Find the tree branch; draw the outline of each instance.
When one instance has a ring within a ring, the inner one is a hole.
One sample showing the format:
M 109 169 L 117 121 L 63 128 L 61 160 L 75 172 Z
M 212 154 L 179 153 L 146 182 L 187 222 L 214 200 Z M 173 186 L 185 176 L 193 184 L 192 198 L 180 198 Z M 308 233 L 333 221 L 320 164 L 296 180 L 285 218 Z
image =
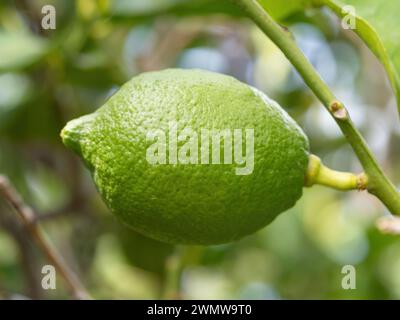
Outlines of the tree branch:
M 3 206 L 0 206 L 0 227 L 3 227 L 6 232 L 8 232 L 18 246 L 19 248 L 19 254 L 22 266 L 26 280 L 26 294 L 33 299 L 41 299 L 43 291 L 40 284 L 40 274 L 37 261 L 36 261 L 34 252 L 32 249 L 32 243 L 28 235 L 20 230 L 24 227 L 16 221 L 15 217 L 10 215 L 3 210 Z M 1 276 L 0 281 L 1 283 Z
M 392 214 L 400 215 L 400 194 L 385 174 L 378 164 L 364 139 L 353 123 L 347 110 L 343 104 L 338 101 L 328 86 L 322 79 L 302 52 L 298 47 L 291 35 L 272 19 L 270 15 L 266 12 L 256 0 L 233 0 L 246 11 L 248 15 L 269 38 L 278 46 L 302 77 L 305 82 L 322 103 L 332 116 L 338 125 L 360 161 L 368 178 L 368 191 L 376 196 L 382 201 Z
M 73 297 L 77 299 L 90 299 L 90 296 L 73 271 L 69 269 L 69 268 L 63 259 L 53 248 L 44 235 L 37 223 L 35 223 L 36 219 L 36 214 L 31 208 L 24 203 L 21 197 L 16 190 L 11 184 L 7 177 L 0 175 L 0 193 L 16 212 L 29 233 L 46 256 L 49 261 L 57 270 L 65 281 L 66 284 Z

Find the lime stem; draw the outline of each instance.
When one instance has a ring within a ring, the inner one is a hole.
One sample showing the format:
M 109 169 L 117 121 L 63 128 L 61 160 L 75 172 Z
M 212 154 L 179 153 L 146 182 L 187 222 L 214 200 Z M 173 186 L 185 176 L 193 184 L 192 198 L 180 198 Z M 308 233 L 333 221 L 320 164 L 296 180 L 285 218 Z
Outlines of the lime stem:
M 392 214 L 400 215 L 400 194 L 378 164 L 375 158 L 364 139 L 353 123 L 347 110 L 343 104 L 337 100 L 333 93 L 314 68 L 297 45 L 291 34 L 278 25 L 256 0 L 232 0 L 244 9 L 247 14 L 258 26 L 281 50 L 299 73 L 305 82 L 323 104 L 334 119 L 338 125 L 357 156 L 368 178 L 368 191 L 373 194 L 381 200 Z
M 352 173 L 346 172 L 342 172 L 333 170 L 325 166 L 321 161 L 321 159 L 314 155 L 310 155 L 308 168 L 306 174 L 305 182 L 305 186 L 310 187 L 316 184 L 322 185 L 343 191 L 352 190 L 366 190 L 368 181 L 366 174 L 362 173 L 358 175 Z

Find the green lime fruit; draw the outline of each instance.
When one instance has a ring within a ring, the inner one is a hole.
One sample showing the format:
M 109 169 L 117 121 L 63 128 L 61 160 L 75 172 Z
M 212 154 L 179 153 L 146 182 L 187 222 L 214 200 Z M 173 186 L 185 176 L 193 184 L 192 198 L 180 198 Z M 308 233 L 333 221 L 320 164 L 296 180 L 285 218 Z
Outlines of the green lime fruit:
M 231 242 L 256 231 L 270 223 L 278 214 L 292 207 L 301 196 L 308 162 L 308 139 L 296 123 L 278 104 L 256 89 L 228 76 L 201 70 L 168 69 L 163 71 L 145 73 L 131 79 L 100 108 L 92 114 L 70 121 L 62 131 L 61 135 L 65 145 L 80 155 L 91 172 L 97 188 L 111 211 L 125 223 L 139 233 L 164 242 L 184 244 L 201 244 L 205 245 Z

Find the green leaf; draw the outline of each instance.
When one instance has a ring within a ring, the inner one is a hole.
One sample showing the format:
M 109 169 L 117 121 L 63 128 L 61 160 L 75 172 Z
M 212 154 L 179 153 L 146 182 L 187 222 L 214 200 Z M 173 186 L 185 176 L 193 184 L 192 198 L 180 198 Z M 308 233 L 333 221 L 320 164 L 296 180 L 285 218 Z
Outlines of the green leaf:
M 350 5 L 355 8 L 356 28 L 354 31 L 359 35 L 371 50 L 380 60 L 385 68 L 397 98 L 398 109 L 400 113 L 400 21 L 399 17 L 400 7 L 400 1 L 396 0 L 318 0 L 317 2 L 325 5 L 332 9 L 338 16 L 343 17 L 347 15 L 346 11 L 342 11 L 343 6 Z
M 220 13 L 235 16 L 242 16 L 241 10 L 229 0 L 169 0 L 113 0 L 111 8 L 111 12 L 115 17 L 120 18 L 128 17 L 140 20 L 152 19 L 164 15 L 171 15 L 182 16 L 216 14 Z
M 120 18 L 127 17 L 139 19 L 148 19 L 167 14 L 171 14 L 179 16 L 196 15 L 223 14 L 240 17 L 244 16 L 244 12 L 231 0 L 134 0 L 114 0 L 111 7 L 111 11 L 114 16 Z M 303 10 L 306 5 L 311 3 L 311 0 L 287 0 L 283 1 L 269 0 L 258 0 L 263 7 L 276 19 L 280 20 L 299 10 Z
M 269 0 L 257 0 L 270 15 L 279 20 L 283 19 L 298 11 L 304 11 L 305 7 L 311 6 L 311 0 L 287 0 L 283 1 Z
M 27 67 L 36 62 L 47 53 L 48 46 L 47 41 L 28 33 L 16 32 L 13 33 L 0 30 L 0 72 L 21 69 Z

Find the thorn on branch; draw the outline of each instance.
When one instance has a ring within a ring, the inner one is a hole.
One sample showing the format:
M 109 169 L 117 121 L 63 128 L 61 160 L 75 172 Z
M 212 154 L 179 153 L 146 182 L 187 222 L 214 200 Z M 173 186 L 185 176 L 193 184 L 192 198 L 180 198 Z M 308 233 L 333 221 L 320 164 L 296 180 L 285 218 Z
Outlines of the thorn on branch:
M 294 37 L 292 33 L 288 27 L 284 25 L 280 24 L 279 25 L 284 32 L 291 38 L 294 40 Z

